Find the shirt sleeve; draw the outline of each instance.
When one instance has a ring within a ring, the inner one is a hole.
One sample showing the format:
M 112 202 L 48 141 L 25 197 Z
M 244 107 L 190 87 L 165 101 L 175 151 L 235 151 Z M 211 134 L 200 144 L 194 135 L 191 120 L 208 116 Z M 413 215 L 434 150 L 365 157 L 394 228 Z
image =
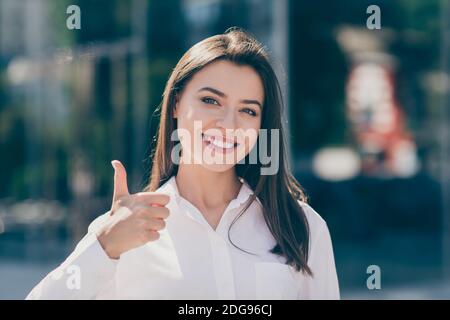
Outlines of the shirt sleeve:
M 114 278 L 118 260 L 111 259 L 102 248 L 96 236 L 96 232 L 104 220 L 109 216 L 109 211 L 95 220 L 90 224 L 87 234 L 81 240 L 73 251 L 62 264 L 48 274 L 28 295 L 25 299 L 30 300 L 44 299 L 47 300 L 59 299 L 63 300 L 68 299 L 93 299 L 101 297 L 106 293 L 110 295 L 113 294 L 114 286 Z
M 304 279 L 303 288 L 300 290 L 298 298 L 301 299 L 328 300 L 339 300 L 340 296 L 338 279 L 336 270 L 332 243 L 330 233 L 326 223 L 324 221 L 312 242 L 308 261 L 308 265 L 313 273 L 312 277 L 307 275 Z

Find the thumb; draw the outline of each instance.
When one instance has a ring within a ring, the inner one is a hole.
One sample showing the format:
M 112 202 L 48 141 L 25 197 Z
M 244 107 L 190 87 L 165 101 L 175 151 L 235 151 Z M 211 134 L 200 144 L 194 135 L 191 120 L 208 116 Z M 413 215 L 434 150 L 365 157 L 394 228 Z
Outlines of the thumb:
M 113 202 L 123 196 L 129 195 L 129 193 L 127 183 L 127 175 L 126 170 L 122 163 L 121 162 L 117 160 L 113 160 L 111 163 L 113 167 L 115 172 L 114 175 L 114 187 Z

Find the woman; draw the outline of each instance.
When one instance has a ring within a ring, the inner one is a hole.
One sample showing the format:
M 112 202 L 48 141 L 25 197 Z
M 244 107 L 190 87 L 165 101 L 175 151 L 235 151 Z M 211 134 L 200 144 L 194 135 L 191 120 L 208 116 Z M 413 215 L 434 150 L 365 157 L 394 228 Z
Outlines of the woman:
M 339 290 L 330 235 L 326 223 L 306 202 L 306 198 L 300 186 L 290 173 L 286 161 L 282 121 L 282 104 L 279 85 L 266 53 L 261 44 L 244 31 L 234 28 L 221 35 L 210 37 L 193 46 L 180 60 L 168 80 L 163 97 L 157 144 L 152 156 L 153 164 L 150 184 L 140 193 L 129 195 L 125 169 L 119 161 L 114 161 L 114 192 L 111 210 L 91 223 L 87 233 L 64 263 L 42 280 L 26 298 L 33 299 L 105 299 L 114 298 L 137 299 L 339 299 Z M 253 152 L 270 146 L 270 161 Z

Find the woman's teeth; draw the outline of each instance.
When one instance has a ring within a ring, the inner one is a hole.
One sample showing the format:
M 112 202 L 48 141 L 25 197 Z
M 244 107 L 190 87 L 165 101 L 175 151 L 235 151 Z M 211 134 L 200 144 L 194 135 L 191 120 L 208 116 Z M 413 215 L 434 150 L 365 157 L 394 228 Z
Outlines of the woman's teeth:
M 223 148 L 228 149 L 233 147 L 234 145 L 230 143 L 225 143 L 218 140 L 213 140 L 211 143 L 216 146 L 220 148 Z
M 223 141 L 214 139 L 213 137 L 205 136 L 204 135 L 204 139 L 212 144 L 217 147 L 224 149 L 230 149 L 234 147 L 235 145 L 234 143 L 230 143 Z

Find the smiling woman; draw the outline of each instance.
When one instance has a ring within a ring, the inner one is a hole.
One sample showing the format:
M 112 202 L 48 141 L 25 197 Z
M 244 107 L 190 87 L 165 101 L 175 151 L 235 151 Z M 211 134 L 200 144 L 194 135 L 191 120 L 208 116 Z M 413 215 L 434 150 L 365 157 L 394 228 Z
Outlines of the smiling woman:
M 249 66 L 239 65 L 227 60 L 220 60 L 206 66 L 192 77 L 180 95 L 173 112 L 173 119 L 177 120 L 177 131 L 184 133 L 179 135 L 184 154 L 180 160 L 185 163 L 199 162 L 203 165 L 197 168 L 203 171 L 205 167 L 211 171 L 220 172 L 225 172 L 231 168 L 248 154 L 257 141 L 258 131 L 261 125 L 261 106 L 264 99 L 264 91 L 263 84 L 257 72 Z M 193 148 L 196 139 L 203 141 L 201 150 Z M 220 161 L 225 159 L 220 155 L 234 153 L 234 157 L 226 157 L 234 161 Z M 195 123 L 200 123 L 199 130 L 195 130 Z M 217 161 L 206 161 L 211 158 L 218 158 Z M 190 172 L 196 168 L 189 167 Z
M 115 170 L 113 203 L 110 211 L 96 219 L 90 226 L 88 232 L 65 262 L 33 289 L 27 298 L 99 298 L 156 299 L 339 299 L 339 289 L 330 234 L 326 223 L 307 203 L 302 189 L 291 173 L 286 160 L 282 118 L 283 108 L 279 85 L 263 46 L 253 37 L 244 31 L 234 28 L 223 34 L 208 38 L 193 46 L 180 60 L 170 76 L 164 91 L 156 148 L 152 154 L 153 166 L 149 185 L 141 193 L 129 194 L 125 169 L 119 161 L 112 161 Z M 273 175 L 262 174 L 266 165 L 258 158 L 256 162 L 247 161 L 252 151 L 262 140 L 261 130 L 275 130 L 279 134 L 269 137 L 267 143 L 279 157 L 280 165 Z M 68 280 L 65 271 L 72 265 L 77 265 L 81 271 L 81 290 L 70 290 L 66 284 Z M 174 162 L 171 156 L 176 147 L 180 150 L 180 162 Z M 179 144 L 169 138 L 176 131 L 180 131 Z M 233 161 L 221 162 L 223 154 L 233 154 Z M 201 153 L 194 147 L 199 141 L 203 148 Z M 209 156 L 217 160 L 212 163 L 206 161 Z

